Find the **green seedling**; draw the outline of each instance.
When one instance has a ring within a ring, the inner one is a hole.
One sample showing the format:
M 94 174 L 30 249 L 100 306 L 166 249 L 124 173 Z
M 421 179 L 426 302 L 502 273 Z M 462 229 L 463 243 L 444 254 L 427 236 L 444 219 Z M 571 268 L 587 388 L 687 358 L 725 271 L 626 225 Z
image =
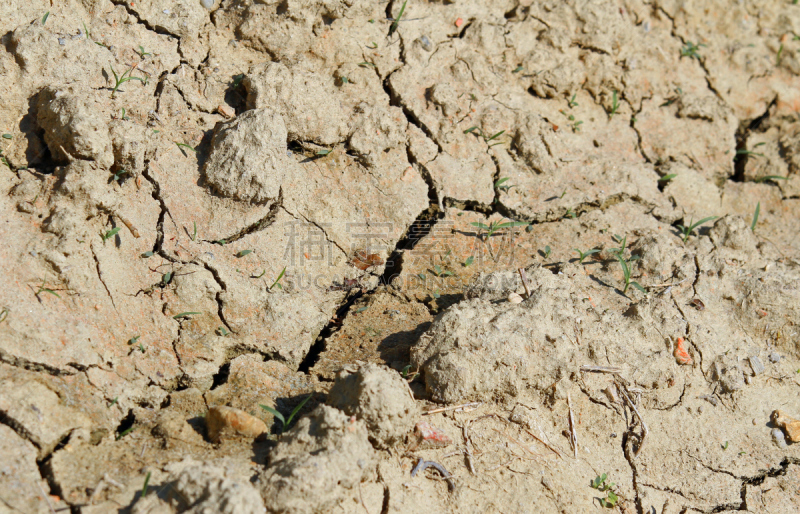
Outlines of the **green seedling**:
M 471 225 L 472 225 L 486 231 L 487 233 L 483 239 L 486 240 L 494 235 L 493 234 L 502 229 L 528 225 L 528 222 L 493 222 L 487 226 L 486 224 L 478 222 L 472 222 Z
M 4 309 L 0 310 L 0 323 L 4 322 L 7 319 L 10 312 L 11 311 L 7 308 L 2 308 Z
M 312 395 L 309 395 L 298 405 L 295 407 L 289 416 L 287 420 L 280 412 L 273 408 L 265 405 L 259 404 L 262 409 L 272 414 L 276 419 L 280 420 L 282 424 L 281 429 L 282 434 L 290 424 L 295 416 L 310 399 Z
M 121 169 L 119 171 L 115 173 L 112 177 L 112 181 L 116 181 L 118 182 L 122 176 L 128 174 L 127 170 Z
M 243 74 L 240 74 L 233 76 L 233 80 L 232 87 L 233 89 L 237 89 L 241 84 L 243 80 L 245 75 Z
M 116 436 L 116 440 L 120 440 L 121 439 L 125 436 L 132 432 L 135 428 L 136 427 L 132 426 L 122 432 L 121 432 Z
M 126 114 L 126 110 L 125 108 L 121 108 L 121 119 L 124 121 L 130 120 L 130 116 L 129 118 Z
M 1 136 L 5 139 L 11 139 L 13 138 L 12 134 L 8 133 L 5 133 Z
M 420 273 L 416 275 L 422 280 L 426 280 L 426 275 L 424 273 Z
M 548 245 L 546 245 L 544 249 L 544 259 L 548 259 L 551 253 L 551 247 Z
M 363 67 L 371 67 L 375 68 L 376 66 L 375 64 L 370 62 L 365 61 L 360 63 L 359 62 L 358 66 Z
M 115 95 L 120 86 L 126 82 L 134 80 L 139 80 L 142 84 L 146 84 L 145 79 L 138 77 L 134 77 L 130 75 L 136 67 L 132 67 L 120 76 L 116 73 L 112 66 L 110 66 L 113 75 L 116 82 L 111 94 L 111 99 L 115 98 Z
M 246 250 L 242 250 L 237 253 L 235 257 L 239 258 L 243 257 L 253 252 L 253 250 L 247 249 Z
M 350 81 L 347 76 L 342 76 L 340 79 L 342 84 L 346 84 L 351 82 Z
M 148 472 L 145 478 L 144 484 L 143 485 L 142 492 L 140 497 L 142 498 L 146 495 L 148 490 L 148 486 L 151 476 L 151 472 Z
M 570 217 L 571 219 L 575 219 L 576 217 L 576 213 L 570 208 L 568 208 L 565 214 L 565 217 Z
M 713 216 L 709 217 L 706 217 L 695 223 L 694 224 L 691 220 L 689 226 L 677 225 L 683 234 L 682 241 L 685 243 L 690 235 L 696 228 L 705 223 L 713 220 L 718 218 L 718 216 Z
M 155 252 L 151 251 L 146 251 L 148 252 L 145 252 L 139 257 L 144 258 L 149 258 L 153 256 Z
M 579 263 L 582 264 L 585 258 L 591 255 L 598 253 L 602 251 L 602 249 L 592 249 L 585 252 L 585 253 L 574 247 L 573 251 L 577 252 L 579 255 Z
M 199 312 L 188 311 L 186 312 L 182 312 L 173 316 L 173 319 L 178 319 L 185 318 L 189 317 L 193 315 L 199 315 L 203 313 Z
M 462 267 L 468 267 L 472 264 L 474 260 L 474 256 L 471 256 L 467 258 L 462 265 L 464 266 Z
M 44 25 L 49 17 L 50 11 L 47 11 L 44 15 L 42 19 L 42 25 Z
M 577 95 L 577 93 L 574 93 L 568 103 L 569 108 L 571 108 L 575 107 L 579 105 L 575 100 Z
M 198 152 L 198 150 L 191 146 L 187 144 L 183 143 L 174 142 L 178 147 L 181 151 L 181 152 L 184 156 L 188 156 L 187 155 L 183 150 L 185 148 L 190 150 L 196 153 Z
M 402 369 L 401 373 L 402 377 L 410 382 L 414 380 L 419 373 L 416 371 L 412 374 L 410 378 L 409 378 L 408 374 L 411 369 L 412 365 L 408 364 Z
M 226 239 L 222 239 L 211 242 L 214 244 L 217 244 L 221 246 L 223 246 L 227 244 L 227 243 Z
M 149 53 L 144 50 L 143 46 L 139 45 L 139 50 L 138 52 L 140 56 L 142 59 L 146 56 L 149 56 L 153 54 L 151 53 Z
M 505 130 L 500 131 L 490 136 L 486 134 L 477 126 L 473 126 L 465 130 L 463 134 L 468 134 L 474 132 L 484 139 L 487 144 L 500 136 L 505 133 Z M 494 145 L 502 144 L 501 142 L 497 142 L 488 146 L 496 146 Z
M 435 265 L 431 271 L 438 277 L 440 277 L 453 276 L 453 272 L 448 270 L 444 270 L 440 265 Z
M 675 178 L 678 174 L 668 174 L 661 177 L 658 180 L 659 183 L 666 183 L 670 181 Z
M 321 149 L 323 150 L 318 150 L 316 153 L 317 156 L 325 156 L 329 154 L 334 150 L 331 149 Z
M 758 202 L 754 214 L 751 225 L 751 231 L 754 232 L 759 217 L 760 209 L 760 202 Z
M 500 191 L 507 192 L 512 188 L 516 186 L 513 185 L 505 184 L 503 184 L 509 180 L 507 176 L 496 181 L 494 185 L 494 188 Z
M 217 330 L 219 334 L 220 335 L 224 337 L 229 335 L 230 333 L 225 327 L 221 326 L 219 326 Z
M 267 270 L 265 268 L 260 275 L 256 276 L 254 275 L 250 277 L 255 279 L 262 278 L 265 274 Z
M 753 155 L 757 156 L 764 157 L 764 154 L 756 152 L 751 150 L 745 149 L 740 149 L 735 151 L 736 155 Z M 756 147 L 762 146 L 766 144 L 766 142 L 761 142 L 756 144 L 753 148 L 758 148 Z
M 631 270 L 629 265 L 632 261 L 637 259 L 630 259 L 626 261 L 621 254 L 616 254 L 616 257 L 620 264 L 623 272 L 624 283 L 623 294 L 627 294 L 627 290 L 631 285 L 643 293 L 647 295 L 647 291 L 637 282 L 631 280 Z
M 780 66 L 782 53 L 784 48 L 784 44 L 780 44 L 779 49 L 776 56 L 776 66 Z
M 579 120 L 571 124 L 571 128 L 574 133 L 579 132 L 580 132 L 580 124 L 581 126 L 584 122 Z
M 612 482 L 606 485 L 607 474 L 604 473 L 596 478 L 591 482 L 591 487 L 602 492 L 606 492 L 606 497 L 599 499 L 601 506 L 605 508 L 614 508 L 620 499 L 617 494 L 613 492 L 612 488 L 616 485 Z
M 681 57 L 687 57 L 696 59 L 700 60 L 701 58 L 698 52 L 700 47 L 707 46 L 704 44 L 695 44 L 689 41 L 687 41 L 680 51 Z
M 516 73 L 520 72 L 524 70 L 524 67 L 521 65 L 520 65 L 513 70 L 512 69 L 512 73 Z
M 108 239 L 116 235 L 121 229 L 121 227 L 116 227 L 112 229 L 105 232 L 105 234 L 101 233 L 101 237 L 104 243 Z
M 354 313 L 357 314 L 361 313 L 367 310 L 368 308 L 368 306 L 364 306 L 355 310 Z
M 139 345 L 139 348 L 142 354 L 146 353 L 145 352 L 145 348 L 141 342 Z
M 727 450 L 729 446 L 729 441 L 724 441 L 726 442 L 722 445 L 721 445 L 723 450 Z
M 166 272 L 162 277 L 162 285 L 164 286 L 168 285 L 171 281 L 173 276 L 173 272 Z
M 135 336 L 130 339 L 129 340 L 127 344 L 130 346 L 131 346 L 137 342 L 139 340 L 141 336 L 140 335 L 136 335 L 138 336 Z
M 754 182 L 759 183 L 761 183 L 767 181 L 788 180 L 788 177 L 779 176 L 775 175 L 771 175 L 767 176 L 761 177 L 754 179 Z
M 613 90 L 612 97 L 612 102 L 610 112 L 609 110 L 608 114 L 610 120 L 617 112 L 619 107 L 618 93 L 617 90 Z
M 271 291 L 274 287 L 278 287 L 279 289 L 283 289 L 283 286 L 279 283 L 280 281 L 283 277 L 285 273 L 286 269 L 286 267 L 284 267 L 277 278 L 269 288 Z
M 110 408 L 114 406 L 118 401 L 118 397 L 115 397 L 107 406 L 107 408 Z
M 371 42 L 371 44 L 369 45 L 367 45 L 367 47 L 372 49 L 376 49 L 378 48 L 378 44 L 375 42 Z
M 193 221 L 193 233 L 191 237 L 191 239 L 194 243 L 196 241 L 197 235 L 197 226 L 196 222 Z
M 389 31 L 388 36 L 390 36 L 398 29 L 398 24 L 404 13 L 407 4 L 407 0 L 404 1 L 400 9 L 398 14 L 391 25 Z

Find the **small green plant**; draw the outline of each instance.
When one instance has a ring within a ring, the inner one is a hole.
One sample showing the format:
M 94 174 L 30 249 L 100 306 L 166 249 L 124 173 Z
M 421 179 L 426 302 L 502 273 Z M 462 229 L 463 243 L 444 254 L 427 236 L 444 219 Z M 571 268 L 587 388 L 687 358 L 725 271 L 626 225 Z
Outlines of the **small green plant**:
M 766 181 L 788 180 L 788 177 L 779 176 L 775 175 L 771 175 L 767 176 L 761 177 L 754 179 L 754 182 L 758 183 L 762 183 Z
M 101 238 L 105 244 L 106 240 L 116 235 L 121 229 L 121 227 L 116 227 L 107 231 L 103 234 L 102 232 L 101 234 Z
M 220 336 L 226 337 L 231 333 L 223 326 L 219 326 L 217 330 Z
M 686 57 L 693 58 L 698 60 L 702 59 L 698 52 L 700 47 L 707 46 L 704 44 L 695 44 L 688 40 L 681 49 L 680 52 L 681 57 Z
M 4 322 L 8 317 L 10 310 L 6 307 L 4 307 L 0 312 L 0 323 Z
M 440 277 L 454 276 L 453 272 L 448 270 L 444 270 L 440 265 L 435 265 L 432 270 L 428 270 L 431 271 L 437 277 L 442 278 Z
M 624 286 L 623 290 L 623 294 L 627 294 L 627 290 L 631 285 L 643 293 L 647 295 L 647 291 L 637 282 L 631 280 L 631 273 L 630 264 L 634 259 L 625 260 L 621 254 L 616 254 L 616 257 L 621 266 L 623 272 Z
M 171 281 L 173 276 L 173 272 L 170 271 L 162 275 L 162 280 L 161 282 L 163 286 L 164 286 L 168 285 Z
M 122 176 L 128 174 L 128 172 L 124 169 L 120 169 L 119 171 L 115 173 L 112 177 L 112 181 L 118 182 Z
M 141 494 L 140 498 L 142 498 L 146 495 L 148 491 L 148 487 L 151 475 L 151 472 L 148 472 L 145 478 L 144 484 L 143 485 Z
M 197 225 L 195 221 L 193 221 L 193 232 L 191 238 L 192 241 L 195 242 L 197 237 Z
M 198 315 L 203 314 L 200 312 L 188 311 L 186 312 L 182 312 L 173 316 L 173 319 L 180 319 L 189 317 L 193 315 Z
M 478 126 L 473 126 L 463 131 L 464 134 L 475 133 L 484 139 L 487 144 L 500 136 L 505 133 L 505 130 L 500 131 L 490 136 L 484 133 Z M 489 145 L 490 147 L 495 145 L 502 144 L 502 142 L 498 142 Z
M 135 426 L 131 426 L 118 434 L 117 433 L 116 440 L 119 440 L 130 433 L 135 429 Z
M 616 485 L 612 482 L 606 484 L 607 474 L 605 473 L 595 478 L 591 483 L 591 487 L 601 492 L 606 492 L 606 497 L 599 499 L 601 506 L 605 508 L 614 508 L 619 500 L 619 496 L 611 489 Z
M 181 151 L 181 152 L 184 156 L 188 156 L 187 155 L 184 150 L 184 148 L 196 153 L 199 151 L 193 147 L 189 145 L 184 143 L 174 142 L 178 147 Z
M 490 223 L 488 226 L 486 224 L 479 222 L 472 222 L 471 225 L 479 228 L 486 231 L 486 235 L 482 238 L 487 241 L 493 234 L 499 230 L 506 228 L 511 228 L 515 227 L 528 225 L 528 222 L 504 222 L 506 223 L 498 221 Z
M 610 112 L 609 110 L 608 114 L 610 120 L 617 112 L 619 107 L 619 103 L 618 94 L 617 90 L 613 90 L 612 97 L 612 102 Z
M 107 408 L 111 408 L 112 407 L 116 404 L 117 404 L 118 400 L 118 396 L 117 395 L 107 406 Z
M 12 139 L 13 137 L 13 135 L 9 133 L 5 133 L 1 135 L 5 139 Z
M 574 247 L 573 251 L 577 252 L 579 255 L 579 263 L 582 264 L 585 258 L 591 255 L 598 253 L 602 251 L 602 249 L 592 249 L 585 252 L 585 253 Z
M 286 269 L 286 267 L 284 267 L 277 278 L 269 288 L 268 290 L 272 290 L 274 287 L 278 287 L 279 289 L 283 289 L 283 286 L 279 283 L 280 281 L 283 277 L 285 273 Z
M 61 298 L 61 296 L 57 293 L 51 289 L 44 287 L 46 283 L 46 281 L 42 280 L 42 285 L 40 285 L 38 290 L 33 294 L 37 297 L 35 298 L 41 302 L 42 300 L 39 296 L 40 294 L 45 293 L 49 293 L 57 298 Z
M 299 404 L 294 408 L 288 418 L 284 418 L 284 417 L 280 412 L 273 408 L 262 404 L 258 404 L 262 409 L 270 413 L 277 419 L 281 421 L 281 432 L 282 434 L 290 424 L 295 416 L 310 399 L 312 395 L 310 394 Z
M 752 150 L 744 149 L 739 149 L 735 151 L 736 155 L 753 155 L 761 157 L 764 157 L 764 154 L 756 152 Z M 766 145 L 766 142 L 759 142 L 752 147 L 756 148 L 760 146 Z
M 50 11 L 47 11 L 44 15 L 42 19 L 42 25 L 44 25 L 49 17 Z
M 242 250 L 237 253 L 235 257 L 239 258 L 243 257 L 253 252 L 253 250 L 247 249 L 246 250 Z
M 724 444 L 721 445 L 723 450 L 727 450 L 729 446 L 729 441 L 725 441 Z
M 151 56 L 153 54 L 151 53 L 146 52 L 142 45 L 138 45 L 139 51 L 137 52 L 142 59 L 147 56 Z
M 782 53 L 784 48 L 784 45 L 781 43 L 779 47 L 779 49 L 776 56 L 776 66 L 780 66 Z
M 121 108 L 121 118 L 123 121 L 127 121 L 131 118 L 126 115 L 126 110 L 125 108 Z
M 659 183 L 666 183 L 670 181 L 676 177 L 678 175 L 673 173 L 674 174 L 668 174 L 661 177 L 658 180 Z
M 570 217 L 571 219 L 575 219 L 577 216 L 573 209 L 569 208 L 568 208 L 565 214 L 565 217 Z
M 543 252 L 544 258 L 544 259 L 548 259 L 551 253 L 551 247 L 548 245 L 546 245 Z
M 404 1 L 400 9 L 398 14 L 391 25 L 389 31 L 388 36 L 390 36 L 397 30 L 398 24 L 404 13 L 407 4 L 407 0 Z
M 358 64 L 359 67 L 371 67 L 375 68 L 376 66 L 375 64 L 371 62 L 364 61 Z
M 109 66 L 116 82 L 111 94 L 111 99 L 115 98 L 115 95 L 120 86 L 126 82 L 134 80 L 139 80 L 142 84 L 146 84 L 145 79 L 139 77 L 135 77 L 131 75 L 135 68 L 136 67 L 132 67 L 120 76 L 116 73 L 112 66 Z
M 133 336 L 135 337 L 130 338 L 127 344 L 130 346 L 134 345 L 140 338 L 141 336 L 139 335 Z
M 577 95 L 577 93 L 574 93 L 568 103 L 569 108 L 571 108 L 575 107 L 579 105 L 575 100 Z
M 754 214 L 751 225 L 751 231 L 754 232 L 755 230 L 756 225 L 758 221 L 760 210 L 760 202 L 758 202 Z
M 462 265 L 464 266 L 462 267 L 469 267 L 474 261 L 474 256 L 471 256 L 467 258 Z
M 412 374 L 410 378 L 409 378 L 408 374 L 412 367 L 412 366 L 413 365 L 409 364 L 402 369 L 401 373 L 402 377 L 410 382 L 413 381 L 416 376 L 420 374 L 416 371 Z
M 238 74 L 232 77 L 233 78 L 232 89 L 237 89 L 241 84 L 243 80 L 245 75 L 243 74 Z
M 139 256 L 142 258 L 149 258 L 153 256 L 154 254 L 154 252 L 152 251 L 148 251 L 143 253 Z
M 718 216 L 711 216 L 702 219 L 695 223 L 693 223 L 693 217 L 688 226 L 680 225 L 676 225 L 681 231 L 683 235 L 682 240 L 685 243 L 690 235 L 696 228 L 705 223 L 713 220 L 718 218 Z
M 521 65 L 519 65 L 511 72 L 515 74 L 524 70 L 524 67 Z
M 508 177 L 504 177 L 497 180 L 494 185 L 494 188 L 500 191 L 507 192 L 512 188 L 516 186 L 508 184 L 504 184 L 510 179 Z
M 318 150 L 316 153 L 317 156 L 325 156 L 329 154 L 334 150 L 331 149 L 320 149 L 322 150 Z

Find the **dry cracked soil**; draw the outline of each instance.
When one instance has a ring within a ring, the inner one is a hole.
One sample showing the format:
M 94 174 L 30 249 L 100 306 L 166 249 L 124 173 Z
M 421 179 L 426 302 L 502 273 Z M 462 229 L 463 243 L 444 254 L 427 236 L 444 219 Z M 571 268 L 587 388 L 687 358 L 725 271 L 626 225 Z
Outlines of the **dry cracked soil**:
M 790 0 L 3 0 L 0 4 L 0 212 L 0 513 L 472 512 L 800 513 L 800 300 L 800 5 Z

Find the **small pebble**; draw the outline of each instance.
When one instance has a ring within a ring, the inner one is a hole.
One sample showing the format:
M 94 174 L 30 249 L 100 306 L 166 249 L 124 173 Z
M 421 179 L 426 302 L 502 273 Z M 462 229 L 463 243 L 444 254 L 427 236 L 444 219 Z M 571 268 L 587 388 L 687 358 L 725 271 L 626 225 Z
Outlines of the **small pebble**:
M 427 36 L 423 35 L 421 36 L 420 36 L 419 40 L 423 48 L 427 51 L 431 51 L 433 46 L 430 40 Z
M 787 445 L 783 431 L 779 428 L 774 428 L 772 431 L 772 438 L 776 445 L 780 448 L 786 448 Z
M 65 46 L 65 38 L 58 38 L 58 41 L 61 46 Z
M 781 358 L 782 358 L 781 355 L 776 352 L 772 352 L 769 356 L 769 360 L 774 363 L 776 363 L 780 362 Z
M 750 356 L 748 359 L 752 370 L 755 375 L 758 375 L 764 372 L 765 369 L 759 358 L 756 356 Z
M 211 9 L 214 6 L 215 0 L 200 0 L 201 5 L 207 9 Z
M 703 413 L 705 409 L 704 405 L 702 405 L 698 407 L 698 412 L 702 414 Z
M 752 382 L 752 378 L 750 376 L 746 376 L 745 375 L 744 380 L 747 385 L 750 385 Z

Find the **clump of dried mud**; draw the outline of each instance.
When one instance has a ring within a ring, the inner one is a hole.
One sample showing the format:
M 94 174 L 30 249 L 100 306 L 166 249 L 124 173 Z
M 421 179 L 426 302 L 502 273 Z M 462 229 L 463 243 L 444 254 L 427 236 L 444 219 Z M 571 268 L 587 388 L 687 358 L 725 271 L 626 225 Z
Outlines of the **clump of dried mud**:
M 800 455 L 793 431 L 800 412 L 800 116 L 800 7 L 789 2 L 549 1 L 427 1 L 81 0 L 9 0 L 0 5 L 1 230 L 0 349 L 0 499 L 7 510 L 27 512 L 231 512 L 416 511 L 581 512 L 608 507 L 624 512 L 795 512 L 800 509 Z M 603 473 L 613 488 L 591 487 Z

